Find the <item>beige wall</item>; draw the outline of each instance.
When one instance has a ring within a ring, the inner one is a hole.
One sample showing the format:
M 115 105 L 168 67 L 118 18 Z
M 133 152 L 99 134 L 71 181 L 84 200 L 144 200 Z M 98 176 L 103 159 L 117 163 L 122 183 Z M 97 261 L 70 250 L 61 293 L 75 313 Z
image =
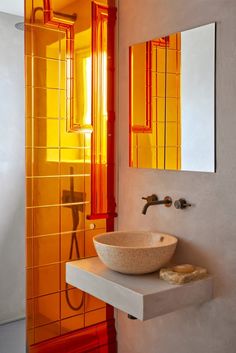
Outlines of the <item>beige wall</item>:
M 118 152 L 119 166 L 118 226 L 119 230 L 130 229 L 150 229 L 172 233 L 178 236 L 180 240 L 176 258 L 177 262 L 190 262 L 205 266 L 215 275 L 215 299 L 199 307 L 191 307 L 145 322 L 128 320 L 126 315 L 119 311 L 117 324 L 118 330 L 119 353 L 235 353 L 236 341 L 235 331 L 236 327 L 236 20 L 236 4 L 235 0 L 119 0 L 119 105 L 118 120 L 119 148 Z M 128 168 L 128 45 L 214 21 L 217 21 L 217 75 L 216 79 L 217 85 L 216 109 L 217 115 L 217 174 L 132 169 Z M 195 205 L 190 209 L 185 211 L 159 206 L 151 207 L 146 216 L 140 215 L 143 204 L 141 197 L 155 192 L 160 198 L 169 195 L 175 199 L 183 197 Z

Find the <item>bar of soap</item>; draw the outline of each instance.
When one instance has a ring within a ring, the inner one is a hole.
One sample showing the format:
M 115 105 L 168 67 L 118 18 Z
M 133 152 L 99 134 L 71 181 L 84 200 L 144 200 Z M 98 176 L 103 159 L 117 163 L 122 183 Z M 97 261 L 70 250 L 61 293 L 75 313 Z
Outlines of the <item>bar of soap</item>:
M 191 281 L 201 279 L 207 276 L 208 274 L 207 270 L 204 268 L 198 266 L 194 266 L 189 264 L 183 264 L 185 265 L 180 265 L 172 267 L 166 268 L 162 268 L 160 271 L 160 275 L 159 273 L 160 278 L 172 284 L 182 284 L 187 283 Z
M 182 264 L 184 265 L 179 265 L 175 266 L 172 268 L 174 272 L 181 273 L 193 273 L 191 272 L 195 271 L 196 267 L 192 265 L 188 264 Z

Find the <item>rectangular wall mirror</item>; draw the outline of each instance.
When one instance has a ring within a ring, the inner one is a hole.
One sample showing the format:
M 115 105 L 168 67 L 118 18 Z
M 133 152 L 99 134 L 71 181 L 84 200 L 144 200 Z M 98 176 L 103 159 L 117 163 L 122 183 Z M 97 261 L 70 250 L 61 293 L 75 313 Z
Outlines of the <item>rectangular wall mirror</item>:
M 129 102 L 130 106 L 129 113 L 130 125 L 129 129 L 130 149 L 130 167 L 209 172 L 215 172 L 215 23 L 206 25 L 134 45 L 130 47 L 129 57 L 130 63 L 130 95 Z

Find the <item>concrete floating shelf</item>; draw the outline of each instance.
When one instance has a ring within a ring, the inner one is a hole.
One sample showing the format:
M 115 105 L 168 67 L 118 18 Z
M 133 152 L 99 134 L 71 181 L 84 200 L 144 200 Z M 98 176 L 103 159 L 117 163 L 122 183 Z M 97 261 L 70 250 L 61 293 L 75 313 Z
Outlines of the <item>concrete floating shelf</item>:
M 100 260 L 98 257 L 95 257 L 66 263 L 66 282 L 102 300 L 118 309 L 127 313 L 141 320 L 147 320 L 162 315 L 166 314 L 190 305 L 194 305 L 202 303 L 211 299 L 213 295 L 213 278 L 209 276 L 203 279 L 195 281 L 182 285 L 176 285 L 170 284 L 160 279 L 157 272 L 150 274 L 134 276 L 121 274 L 108 269 Z

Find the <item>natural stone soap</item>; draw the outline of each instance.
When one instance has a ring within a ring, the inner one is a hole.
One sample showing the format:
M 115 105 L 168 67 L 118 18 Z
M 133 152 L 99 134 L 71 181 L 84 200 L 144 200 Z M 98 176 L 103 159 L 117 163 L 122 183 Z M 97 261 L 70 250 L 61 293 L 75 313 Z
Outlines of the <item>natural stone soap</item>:
M 206 277 L 208 273 L 206 269 L 198 266 L 194 266 L 189 264 L 183 264 L 185 265 L 180 265 L 172 267 L 160 269 L 160 278 L 172 284 L 182 284 L 187 283 L 191 281 L 200 279 Z

